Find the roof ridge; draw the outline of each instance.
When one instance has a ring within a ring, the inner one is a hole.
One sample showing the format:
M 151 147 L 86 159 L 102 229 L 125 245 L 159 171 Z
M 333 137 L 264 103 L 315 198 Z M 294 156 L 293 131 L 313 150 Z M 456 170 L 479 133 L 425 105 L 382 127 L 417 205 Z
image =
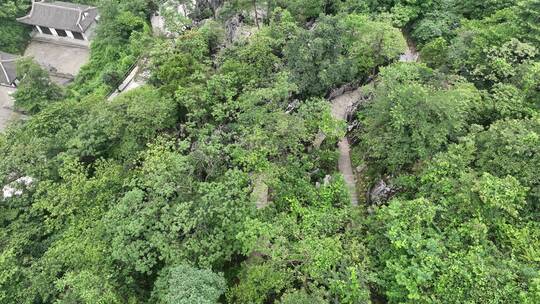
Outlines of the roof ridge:
M 80 23 L 82 21 L 82 17 L 84 13 L 89 13 L 87 12 L 94 9 L 98 9 L 95 7 L 88 6 L 88 7 L 79 11 L 79 15 L 76 26 L 77 25 L 81 30 L 81 31 L 85 31 Z
M 26 15 L 15 19 L 18 21 L 23 19 L 32 17 L 32 15 L 34 11 L 34 4 L 37 2 L 33 1 L 32 2 L 31 9 L 29 13 Z
M 7 81 L 9 82 L 7 83 L 11 83 L 11 81 L 7 72 L 4 66 L 3 65 L 1 61 L 0 63 L 0 67 L 2 70 L 5 76 Z
M 47 2 L 33 2 L 36 4 L 41 4 L 46 6 L 59 8 L 73 10 L 81 12 L 82 10 L 82 8 L 78 7 L 77 8 L 73 7 L 71 7 L 55 5 L 53 3 Z
M 46 2 L 35 0 L 32 3 L 32 8 L 28 15 L 16 19 L 21 22 L 32 25 L 45 26 L 79 32 L 84 32 L 93 21 L 92 18 L 87 20 L 84 18 L 88 15 L 93 16 L 97 14 L 98 7 L 82 4 L 58 1 L 50 2 Z
M 80 30 L 83 31 L 83 29 L 80 23 L 81 21 L 82 16 L 83 12 L 81 9 L 79 12 L 79 14 L 76 25 L 80 28 L 78 29 L 82 29 Z

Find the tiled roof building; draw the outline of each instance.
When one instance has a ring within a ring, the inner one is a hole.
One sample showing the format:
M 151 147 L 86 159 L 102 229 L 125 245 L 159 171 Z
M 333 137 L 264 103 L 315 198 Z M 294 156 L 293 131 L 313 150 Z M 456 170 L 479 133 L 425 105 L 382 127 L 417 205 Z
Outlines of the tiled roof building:
M 19 22 L 34 26 L 37 31 L 42 34 L 64 37 L 81 40 L 89 40 L 92 29 L 99 18 L 98 11 L 96 7 L 80 4 L 55 1 L 36 0 L 32 2 L 32 7 L 28 15 L 17 19 Z

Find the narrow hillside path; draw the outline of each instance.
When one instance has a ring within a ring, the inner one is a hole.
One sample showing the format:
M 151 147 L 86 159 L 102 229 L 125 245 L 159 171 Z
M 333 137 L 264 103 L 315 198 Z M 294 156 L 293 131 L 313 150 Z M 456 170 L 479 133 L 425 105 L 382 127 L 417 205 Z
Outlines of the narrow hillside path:
M 347 136 L 343 137 L 338 144 L 339 157 L 338 164 L 339 171 L 343 176 L 351 198 L 351 204 L 354 206 L 358 206 L 358 194 L 356 188 L 356 178 L 354 173 L 350 156 L 350 145 Z M 332 102 L 331 112 L 333 117 L 340 120 L 347 120 L 347 116 L 350 112 L 353 105 L 361 99 L 362 93 L 362 88 L 357 89 L 343 94 L 333 99 Z
M 350 156 L 350 145 L 347 136 L 346 136 L 339 141 L 338 146 L 339 156 L 338 165 L 339 171 L 343 176 L 351 198 L 351 203 L 354 207 L 358 205 L 358 195 L 356 187 L 356 176 L 354 173 Z M 355 90 L 344 93 L 332 99 L 331 113 L 334 118 L 347 121 L 347 116 L 352 112 L 353 105 L 361 101 L 364 94 L 363 90 L 373 83 L 370 83 Z M 404 34 L 404 37 L 407 42 L 407 48 L 404 54 L 400 56 L 399 61 L 404 62 L 419 62 L 419 54 L 412 40 Z M 324 134 L 319 135 L 314 142 L 314 146 L 317 147 L 324 141 Z
M 413 40 L 404 32 L 403 31 L 403 36 L 405 39 L 407 43 L 407 48 L 404 54 L 400 55 L 399 61 L 402 62 L 418 62 L 420 57 L 419 53 L 416 48 L 416 46 Z

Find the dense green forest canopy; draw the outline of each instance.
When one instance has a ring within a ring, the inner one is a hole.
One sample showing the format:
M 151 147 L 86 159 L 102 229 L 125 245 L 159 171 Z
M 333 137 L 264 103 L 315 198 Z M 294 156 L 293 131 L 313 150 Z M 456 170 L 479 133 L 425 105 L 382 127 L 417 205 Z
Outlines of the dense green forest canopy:
M 540 0 L 197 0 L 90 0 L 77 2 L 98 5 L 101 16 L 96 36 L 91 45 L 91 57 L 71 85 L 62 88 L 49 81 L 47 73 L 27 58 L 17 66 L 21 81 L 14 96 L 16 108 L 29 114 L 29 119 L 12 124 L 0 137 L 0 186 L 22 190 L 0 198 L 0 303 L 154 303 L 159 304 L 202 303 L 540 303 Z M 0 2 L 0 50 L 21 54 L 30 38 L 29 29 L 14 20 L 29 11 L 30 0 L 9 0 Z M 329 96 L 342 86 L 362 86 L 362 103 L 354 109 L 349 128 L 333 115 Z M 345 135 L 349 138 L 360 203 L 352 207 L 348 187 L 338 168 L 337 144 Z M 148 84 L 107 101 L 107 97 L 133 64 L 141 61 L 149 75 Z M 161 10 L 173 35 L 153 35 L 149 18 Z M 418 62 L 398 62 L 407 47 L 420 53 Z M 174 14 L 166 8 L 181 5 L 189 12 L 186 17 Z M 266 189 L 267 202 L 260 208 L 259 188 Z M 385 195 L 377 195 L 378 184 L 386 187 Z M 321 145 L 313 145 L 323 135 Z

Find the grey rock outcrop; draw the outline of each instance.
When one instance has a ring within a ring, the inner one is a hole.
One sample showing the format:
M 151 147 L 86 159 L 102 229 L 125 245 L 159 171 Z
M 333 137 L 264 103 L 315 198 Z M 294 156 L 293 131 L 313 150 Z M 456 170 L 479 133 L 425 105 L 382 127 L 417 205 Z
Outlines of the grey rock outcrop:
M 380 179 L 370 190 L 368 195 L 369 201 L 372 204 L 379 205 L 384 203 L 390 199 L 396 192 L 396 190 L 393 186 L 383 179 Z

